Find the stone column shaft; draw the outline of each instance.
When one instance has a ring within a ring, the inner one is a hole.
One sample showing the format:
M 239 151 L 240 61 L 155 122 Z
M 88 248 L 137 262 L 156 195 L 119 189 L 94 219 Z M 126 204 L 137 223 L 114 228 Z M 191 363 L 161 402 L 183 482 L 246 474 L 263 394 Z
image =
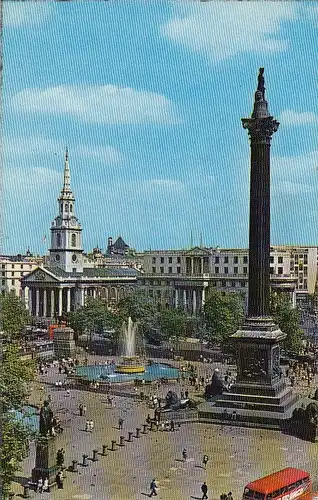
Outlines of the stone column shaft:
M 40 304 L 39 302 L 40 296 L 39 298 L 40 291 L 37 287 L 36 292 L 36 309 L 35 314 L 38 318 L 39 314 L 39 308 Z
M 62 315 L 63 303 L 63 289 L 61 288 L 59 288 L 58 306 L 58 316 L 60 317 Z
M 71 290 L 69 287 L 67 290 L 67 312 L 70 312 L 71 308 Z
M 54 289 L 52 289 L 51 292 L 51 318 L 53 318 L 55 313 L 55 296 Z
M 47 291 L 45 288 L 43 291 L 43 317 L 46 317 L 47 315 Z

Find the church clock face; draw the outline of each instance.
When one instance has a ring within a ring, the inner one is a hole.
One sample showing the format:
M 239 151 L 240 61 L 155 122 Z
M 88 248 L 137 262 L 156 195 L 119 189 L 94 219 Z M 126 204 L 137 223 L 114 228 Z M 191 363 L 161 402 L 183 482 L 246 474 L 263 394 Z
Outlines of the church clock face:
M 77 261 L 77 257 L 76 254 L 73 254 L 72 257 L 72 261 L 75 262 Z
M 55 259 L 57 262 L 60 261 L 60 256 L 61 255 L 57 254 L 55 255 Z
M 76 219 L 73 217 L 72 217 L 70 222 L 72 226 L 75 226 L 76 224 Z

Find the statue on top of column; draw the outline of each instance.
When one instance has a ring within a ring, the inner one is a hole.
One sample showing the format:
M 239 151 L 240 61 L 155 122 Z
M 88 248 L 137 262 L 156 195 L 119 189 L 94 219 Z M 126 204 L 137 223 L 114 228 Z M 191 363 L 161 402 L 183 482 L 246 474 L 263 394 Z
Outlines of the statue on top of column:
M 261 92 L 264 99 L 265 93 L 265 88 L 264 75 L 263 77 L 264 72 L 264 68 L 260 68 L 259 70 L 258 81 L 258 85 L 257 90 Z

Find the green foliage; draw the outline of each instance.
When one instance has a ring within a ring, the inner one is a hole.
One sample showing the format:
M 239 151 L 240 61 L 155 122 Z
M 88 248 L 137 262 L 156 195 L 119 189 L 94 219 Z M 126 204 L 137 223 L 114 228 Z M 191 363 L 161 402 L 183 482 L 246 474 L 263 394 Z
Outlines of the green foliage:
M 24 326 L 28 323 L 29 317 L 28 313 L 22 301 L 16 296 L 14 292 L 7 293 L 9 294 L 0 295 L 0 320 L 1 328 L 5 334 L 5 339 L 10 340 L 16 340 L 20 338 L 21 332 Z
M 177 309 L 168 308 L 160 312 L 159 319 L 159 326 L 162 334 L 162 338 L 166 340 L 173 337 L 179 338 L 185 335 L 187 319 L 186 315 L 183 310 Z
M 107 308 L 107 304 L 99 298 L 94 298 L 88 297 L 84 306 L 68 315 L 68 321 L 71 328 L 73 328 L 77 335 L 85 332 L 86 331 L 94 331 L 97 333 L 102 333 L 105 328 L 110 329 L 117 326 L 118 321 L 115 315 Z
M 304 332 L 299 328 L 300 320 L 300 314 L 298 309 L 294 309 L 288 296 L 282 292 L 278 294 L 271 294 L 271 313 L 275 321 L 279 326 L 283 333 L 285 333 L 287 336 L 283 343 L 282 347 L 288 352 L 298 354 L 302 347 L 302 342 L 304 338 Z
M 226 292 L 222 292 L 215 290 L 211 290 L 208 295 L 207 299 L 204 306 L 204 314 L 206 325 L 206 330 L 207 340 L 213 344 L 226 344 L 232 334 L 236 332 L 241 325 L 244 319 L 244 314 L 243 301 L 241 296 L 237 294 Z
M 155 305 L 152 299 L 145 294 L 141 292 L 137 292 L 127 296 L 119 300 L 117 304 L 115 313 L 122 323 L 122 322 L 127 320 L 129 316 L 135 324 L 137 321 L 143 333 L 155 326 L 157 319 L 157 313 Z
M 33 437 L 33 433 L 30 429 L 14 419 L 12 414 L 5 413 L 1 416 L 2 436 L 0 470 L 0 474 L 3 491 L 2 492 L 2 498 L 7 498 L 10 489 L 10 485 L 16 473 L 21 470 L 20 463 L 27 456 L 28 450 L 28 446 L 30 438 Z

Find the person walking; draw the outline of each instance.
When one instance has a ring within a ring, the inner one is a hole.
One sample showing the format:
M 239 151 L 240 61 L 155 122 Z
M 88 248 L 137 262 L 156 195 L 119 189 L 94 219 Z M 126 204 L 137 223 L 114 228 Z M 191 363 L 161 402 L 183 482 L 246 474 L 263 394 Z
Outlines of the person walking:
M 43 484 L 43 492 L 48 492 L 50 491 L 49 486 L 49 482 L 48 477 L 46 477 Z
M 158 487 L 155 479 L 153 479 L 150 484 L 150 492 L 149 497 L 156 496 L 157 496 L 157 489 Z
M 118 429 L 121 430 L 122 430 L 123 426 L 123 419 L 121 418 L 119 418 L 118 423 Z
M 87 433 L 90 429 L 90 422 L 91 421 L 87 420 L 85 426 L 85 430 Z
M 63 489 L 63 482 L 64 478 L 61 470 L 56 476 L 56 481 L 58 489 Z
M 79 406 L 79 415 L 82 416 L 83 416 L 83 406 L 81 403 Z
M 90 424 L 90 431 L 92 432 L 94 428 L 94 424 L 93 420 L 91 420 L 89 426 Z
M 40 493 L 44 492 L 43 491 L 43 480 L 41 476 L 38 480 L 37 485 L 37 491 Z
M 186 462 L 187 460 L 187 450 L 184 448 L 182 452 L 183 461 Z
M 207 484 L 206 486 L 206 482 L 204 482 L 201 487 L 202 495 L 202 500 L 204 500 L 208 499 L 207 493 L 208 489 Z
M 174 433 L 175 429 L 175 425 L 174 420 L 171 420 L 170 425 L 170 431 L 173 431 Z
M 227 500 L 233 500 L 232 492 L 229 492 L 227 495 Z
M 207 455 L 204 455 L 203 458 L 203 460 L 202 460 L 204 468 L 206 468 L 207 464 L 209 459 Z

